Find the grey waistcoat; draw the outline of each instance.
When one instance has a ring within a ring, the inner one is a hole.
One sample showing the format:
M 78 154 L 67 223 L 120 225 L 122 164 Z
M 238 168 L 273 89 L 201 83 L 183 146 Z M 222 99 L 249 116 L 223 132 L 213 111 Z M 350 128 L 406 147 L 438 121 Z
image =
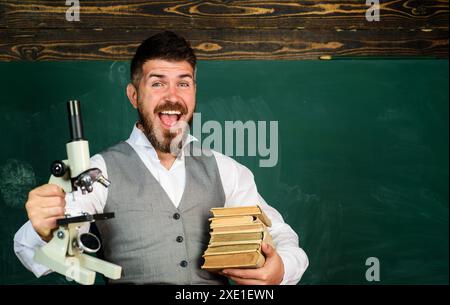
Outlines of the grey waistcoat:
M 135 151 L 128 143 L 122 142 L 101 153 L 106 163 L 108 178 L 111 182 L 104 212 L 115 212 L 115 218 L 96 222 L 102 239 L 102 245 L 105 259 L 122 267 L 122 278 L 110 283 L 163 284 L 228 284 L 227 278 L 200 269 L 203 260 L 202 255 L 209 241 L 209 226 L 210 208 L 224 206 L 225 197 L 217 165 L 214 156 L 185 156 L 186 178 L 185 188 L 178 210 L 174 205 L 162 187 L 146 167 Z M 191 144 L 188 149 L 193 149 Z

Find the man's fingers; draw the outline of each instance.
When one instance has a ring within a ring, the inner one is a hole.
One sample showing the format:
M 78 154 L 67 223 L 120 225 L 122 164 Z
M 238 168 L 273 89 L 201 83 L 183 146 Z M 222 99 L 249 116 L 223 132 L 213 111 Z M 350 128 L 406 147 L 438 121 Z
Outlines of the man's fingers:
M 264 254 L 266 258 L 270 258 L 271 257 L 275 254 L 275 250 L 272 246 L 267 243 L 263 242 L 265 243 L 262 243 L 262 249 Z
M 222 270 L 222 274 L 223 274 L 228 277 L 233 276 L 233 277 L 237 277 L 243 279 L 257 279 L 262 280 L 263 276 L 263 271 L 262 273 L 261 268 L 255 269 L 240 269 L 237 268 L 233 269 L 226 269 Z
M 65 211 L 64 207 L 56 206 L 57 207 L 52 207 L 44 208 L 43 211 L 43 215 L 41 215 L 45 218 L 62 217 L 63 217 L 65 213 Z
M 56 185 L 52 184 L 46 184 L 36 188 L 30 192 L 30 196 L 48 197 L 52 197 L 56 196 L 64 198 L 65 194 L 64 190 L 60 187 Z
M 62 216 L 56 216 L 58 217 L 54 217 L 46 218 L 47 219 L 43 220 L 43 224 L 48 228 L 52 229 L 56 227 L 57 227 L 57 223 L 56 223 L 58 219 L 65 218 Z
M 40 229 L 35 231 L 46 241 L 49 241 L 51 238 L 51 231 L 55 228 L 57 227 L 57 220 L 65 217 L 63 216 L 59 216 L 55 217 L 52 217 L 39 220 L 36 222 L 32 221 L 33 227 L 38 228 Z
M 64 198 L 58 197 L 49 197 L 45 199 L 45 202 L 42 202 L 41 208 L 59 207 L 65 207 L 66 203 Z
M 246 279 L 238 277 L 230 276 L 228 277 L 236 283 L 236 284 L 241 285 L 264 285 L 265 283 L 265 282 L 260 280 L 254 279 Z
M 65 194 L 61 187 L 51 184 L 45 184 L 30 191 L 28 195 L 28 199 L 25 205 L 26 211 L 35 231 L 41 236 L 41 238 L 47 241 L 51 238 L 51 230 L 57 227 L 56 220 L 65 217 Z

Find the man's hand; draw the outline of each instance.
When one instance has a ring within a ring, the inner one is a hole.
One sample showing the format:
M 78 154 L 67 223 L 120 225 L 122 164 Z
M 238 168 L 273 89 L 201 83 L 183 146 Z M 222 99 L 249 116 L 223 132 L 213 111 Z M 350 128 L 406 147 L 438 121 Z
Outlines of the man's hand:
M 43 240 L 48 241 L 52 238 L 52 230 L 57 227 L 56 220 L 64 217 L 65 211 L 65 193 L 58 185 L 46 184 L 36 188 L 29 192 L 28 199 L 25 206 L 27 211 L 28 217 L 33 227 Z
M 284 265 L 281 258 L 277 253 L 273 247 L 266 243 L 262 243 L 262 248 L 263 252 L 266 258 L 265 264 L 261 268 L 255 269 L 241 269 L 237 268 L 229 269 L 223 269 L 220 273 L 225 276 L 226 276 L 234 281 L 238 284 L 243 285 L 276 285 L 280 284 L 283 279 L 284 275 Z

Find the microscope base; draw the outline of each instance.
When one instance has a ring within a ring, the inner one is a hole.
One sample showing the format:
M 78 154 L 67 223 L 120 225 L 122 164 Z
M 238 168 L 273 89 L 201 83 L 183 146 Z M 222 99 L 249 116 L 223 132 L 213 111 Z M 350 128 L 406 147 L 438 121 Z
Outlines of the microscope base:
M 94 284 L 95 280 L 96 272 L 101 273 L 107 277 L 113 279 L 120 279 L 122 268 L 119 266 L 82 253 L 79 249 L 72 246 L 72 243 L 76 234 L 76 227 L 81 223 L 72 223 L 67 226 L 60 226 L 54 233 L 52 240 L 46 245 L 35 250 L 34 261 L 45 266 L 52 270 L 65 276 L 69 279 L 72 279 L 81 284 L 88 285 Z
M 63 261 L 56 260 L 45 254 L 45 251 L 41 249 L 37 249 L 35 253 L 34 260 L 39 263 L 47 267 L 53 271 L 65 276 L 67 279 L 74 280 L 79 283 L 85 285 L 90 285 L 94 284 L 95 280 L 96 273 L 95 272 L 82 267 L 81 266 L 79 257 L 65 257 Z

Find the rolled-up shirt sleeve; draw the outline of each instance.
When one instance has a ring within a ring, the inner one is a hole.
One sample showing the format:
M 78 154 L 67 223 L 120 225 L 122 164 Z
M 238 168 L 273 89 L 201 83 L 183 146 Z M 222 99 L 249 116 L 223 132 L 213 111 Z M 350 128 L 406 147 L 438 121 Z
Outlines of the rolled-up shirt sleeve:
M 34 253 L 37 248 L 44 246 L 46 242 L 42 240 L 33 227 L 30 221 L 27 221 L 16 233 L 14 237 L 14 251 L 21 263 L 37 277 L 40 277 L 47 274 L 52 272 L 50 269 L 44 266 L 37 263 L 33 260 Z
M 285 272 L 283 280 L 280 284 L 294 285 L 298 283 L 309 265 L 309 261 L 307 256 L 303 249 L 299 245 L 299 239 L 296 233 L 283 219 L 279 212 L 275 209 L 267 204 L 261 196 L 259 196 L 259 204 L 263 209 L 266 214 L 272 221 L 272 225 L 269 229 L 269 231 L 272 236 L 277 252 L 283 260 Z
M 225 206 L 229 207 L 233 206 L 254 205 L 258 204 L 264 211 L 271 220 L 272 226 L 268 229 L 271 235 L 277 251 L 283 261 L 285 272 L 281 284 L 293 285 L 298 283 L 309 265 L 309 261 L 305 251 L 299 246 L 299 238 L 297 234 L 284 220 L 281 214 L 274 208 L 267 203 L 258 192 L 254 177 L 250 170 L 229 157 L 219 153 L 214 152 L 226 198 Z

